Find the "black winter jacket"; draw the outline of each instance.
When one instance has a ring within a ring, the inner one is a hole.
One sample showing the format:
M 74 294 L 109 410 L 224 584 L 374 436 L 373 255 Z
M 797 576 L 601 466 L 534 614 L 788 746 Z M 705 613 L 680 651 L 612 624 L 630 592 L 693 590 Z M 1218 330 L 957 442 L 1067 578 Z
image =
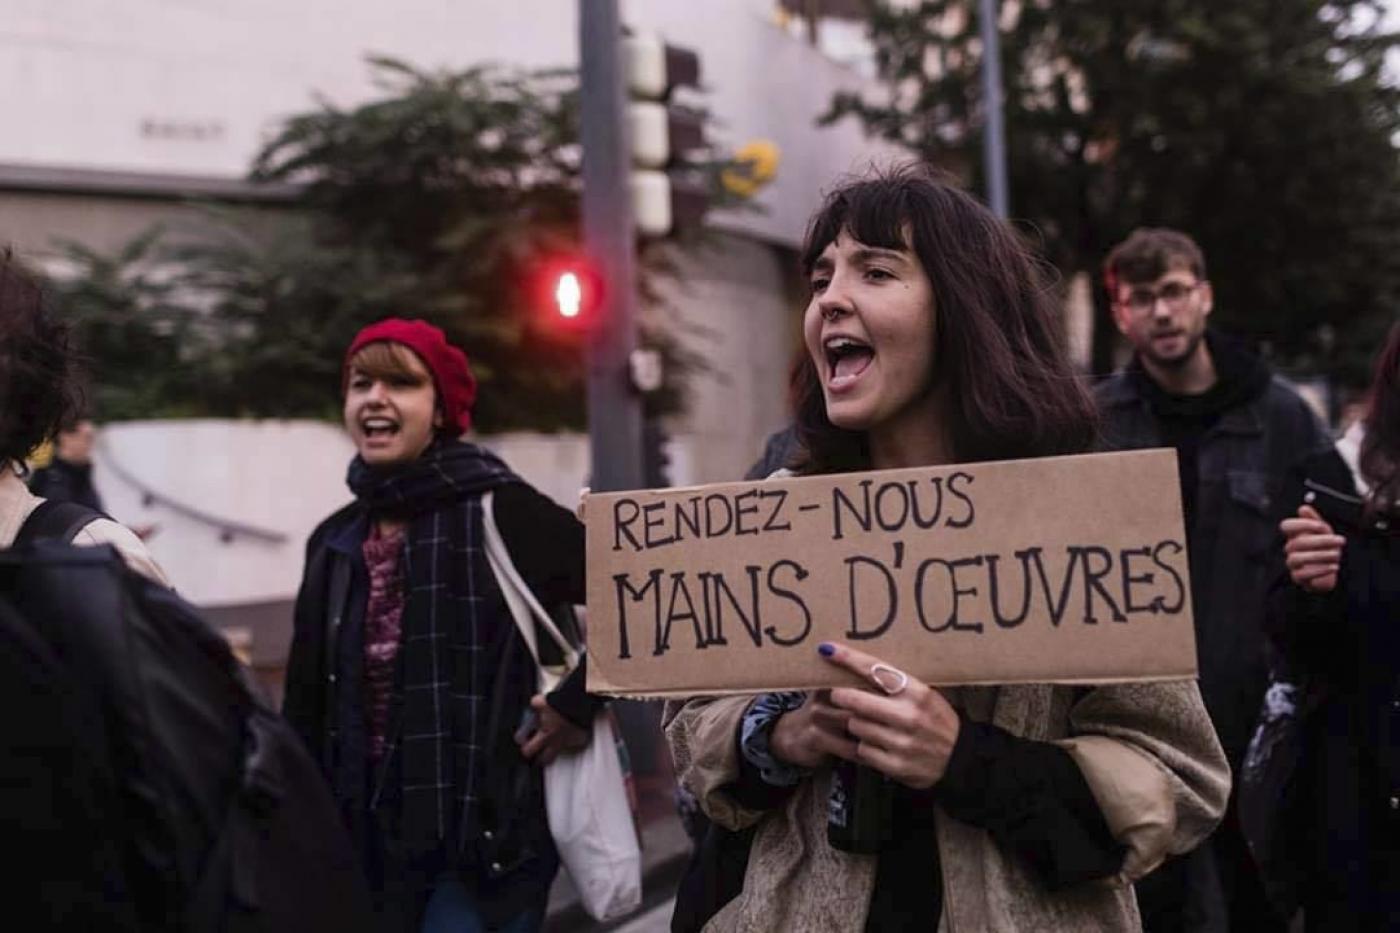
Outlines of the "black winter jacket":
M 61 502 L 77 502 L 99 512 L 105 511 L 92 479 L 92 465 L 71 463 L 55 457 L 48 466 L 35 471 L 29 482 L 30 491 L 40 497 Z
M 490 923 L 524 912 L 545 897 L 558 865 L 544 814 L 541 770 L 522 759 L 513 737 L 535 689 L 534 667 L 521 639 L 512 632 L 498 641 L 504 654 L 493 664 L 497 674 L 489 694 L 499 709 L 486 751 L 491 761 L 481 793 L 481 824 L 475 838 L 463 840 L 462 850 L 439 852 L 431 864 L 406 864 L 396 850 L 397 805 L 396 776 L 387 767 L 369 774 L 368 744 L 360 689 L 368 577 L 360 548 L 370 526 L 366 509 L 355 502 L 325 520 L 309 538 L 302 586 L 297 599 L 283 711 L 324 769 L 361 852 L 388 928 L 414 929 L 436 873 L 455 865 Z M 584 530 L 575 516 L 522 482 L 497 488 L 493 515 L 517 569 L 545 608 L 585 602 Z M 582 728 L 589 728 L 601 703 L 585 693 L 583 664 L 547 700 L 557 711 Z M 492 580 L 489 599 L 497 604 L 498 624 L 513 625 Z
M 1271 631 L 1292 675 L 1305 684 L 1310 700 L 1303 728 L 1299 818 L 1306 843 L 1296 857 L 1306 860 L 1302 898 L 1307 931 L 1375 931 L 1400 929 L 1400 521 L 1394 514 L 1361 516 L 1354 526 L 1315 504 L 1347 540 L 1337 587 L 1328 595 L 1307 594 L 1283 576 L 1275 588 Z
M 1194 494 L 1183 489 L 1183 499 L 1194 499 L 1194 514 L 1187 531 L 1201 693 L 1233 770 L 1237 772 L 1254 726 L 1267 683 L 1263 625 L 1267 595 L 1278 560 L 1278 521 L 1297 506 L 1292 493 L 1305 460 L 1331 449 L 1333 443 L 1314 414 L 1300 396 L 1278 377 L 1272 377 L 1257 396 L 1224 411 L 1199 440 Z M 1164 447 L 1161 424 L 1137 377 L 1125 371 L 1114 375 L 1096 387 L 1106 450 Z

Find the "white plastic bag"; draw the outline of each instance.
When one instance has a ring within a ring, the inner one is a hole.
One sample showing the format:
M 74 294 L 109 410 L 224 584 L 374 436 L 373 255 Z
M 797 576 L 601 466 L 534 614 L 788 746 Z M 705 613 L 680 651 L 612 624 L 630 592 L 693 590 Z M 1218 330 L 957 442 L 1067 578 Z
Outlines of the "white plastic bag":
M 597 920 L 610 920 L 635 910 L 641 902 L 641 856 L 610 713 L 604 712 L 595 717 L 592 738 L 585 750 L 561 755 L 545 768 L 544 785 L 548 824 L 562 863 L 572 879 L 587 912 Z M 489 492 L 482 499 L 487 556 L 515 622 L 539 669 L 540 689 L 547 692 L 557 686 L 563 672 L 540 666 L 535 621 L 549 634 L 559 647 L 570 670 L 578 664 L 579 652 L 570 645 L 520 577 L 501 538 L 492 513 L 493 498 Z
M 641 902 L 640 850 L 616 746 L 611 715 L 601 714 L 595 718 L 591 743 L 579 753 L 561 755 L 545 769 L 544 788 L 550 829 L 562 861 L 571 876 L 587 912 L 598 921 L 612 919 L 634 911 Z

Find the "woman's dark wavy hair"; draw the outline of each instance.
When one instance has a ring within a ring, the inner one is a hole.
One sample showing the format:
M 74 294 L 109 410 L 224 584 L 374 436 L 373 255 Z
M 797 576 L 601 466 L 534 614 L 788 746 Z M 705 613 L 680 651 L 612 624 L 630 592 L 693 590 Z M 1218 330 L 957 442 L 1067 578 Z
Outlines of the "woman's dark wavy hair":
M 1392 325 L 1387 339 L 1377 359 L 1370 395 L 1368 412 L 1364 420 L 1365 435 L 1360 448 L 1359 465 L 1361 474 L 1371 486 L 1370 501 L 1372 509 L 1393 510 L 1400 499 L 1400 321 Z
M 8 248 L 0 250 L 0 465 L 19 464 L 80 408 L 81 396 L 75 375 L 69 328 L 51 314 L 39 277 L 27 270 Z
M 823 251 L 843 232 L 869 247 L 912 250 L 932 284 L 936 320 L 935 387 L 946 390 L 945 429 L 958 462 L 988 461 L 1086 452 L 1097 443 L 1098 423 L 1093 400 L 1067 357 L 1060 335 L 1050 275 L 1010 228 L 974 198 L 929 169 L 916 164 L 897 167 L 846 184 L 830 194 L 809 225 L 800 261 L 808 277 Z M 837 428 L 828 420 L 819 372 L 805 352 L 794 366 L 790 384 L 796 426 L 805 454 L 797 465 L 807 472 L 833 472 L 869 468 L 866 434 Z

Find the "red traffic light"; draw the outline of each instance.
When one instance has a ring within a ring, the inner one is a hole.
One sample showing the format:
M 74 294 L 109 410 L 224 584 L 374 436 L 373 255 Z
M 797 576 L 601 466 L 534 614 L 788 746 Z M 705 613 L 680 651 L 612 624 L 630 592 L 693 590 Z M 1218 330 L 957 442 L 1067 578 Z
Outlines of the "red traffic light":
M 574 319 L 580 316 L 582 309 L 582 287 L 579 277 L 576 272 L 570 270 L 560 274 L 555 291 L 555 295 L 558 312 L 561 316 L 567 319 Z
M 550 327 L 555 329 L 584 330 L 594 327 L 602 295 L 602 279 L 587 262 L 576 257 L 544 263 L 537 273 L 535 289 L 536 296 L 535 303 Z

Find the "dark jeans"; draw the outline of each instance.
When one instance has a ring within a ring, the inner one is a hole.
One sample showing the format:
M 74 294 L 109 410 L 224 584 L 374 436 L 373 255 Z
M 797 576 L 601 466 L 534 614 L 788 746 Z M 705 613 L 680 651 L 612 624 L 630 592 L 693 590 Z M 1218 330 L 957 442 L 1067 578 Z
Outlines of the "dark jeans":
M 468 890 L 453 873 L 441 877 L 432 892 L 421 929 L 422 933 L 537 933 L 542 927 L 547 906 L 543 901 L 502 923 L 488 926 L 481 916 Z

